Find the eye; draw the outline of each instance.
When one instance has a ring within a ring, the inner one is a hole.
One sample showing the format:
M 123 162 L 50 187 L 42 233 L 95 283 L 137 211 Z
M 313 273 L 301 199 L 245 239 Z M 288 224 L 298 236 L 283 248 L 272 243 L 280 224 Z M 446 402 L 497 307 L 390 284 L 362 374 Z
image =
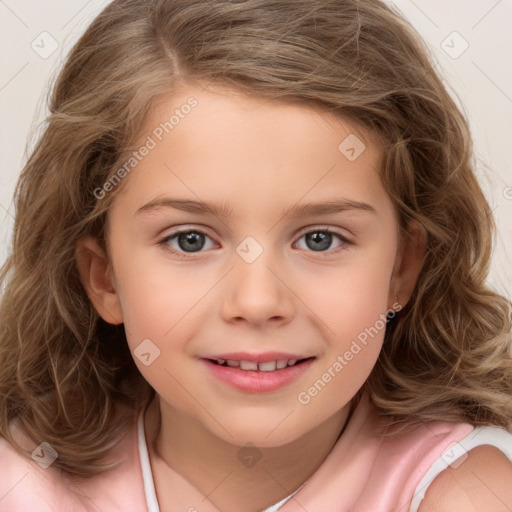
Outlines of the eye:
M 215 247 L 215 243 L 212 240 L 206 233 L 199 229 L 181 229 L 173 232 L 157 242 L 157 244 L 178 257 L 184 259 L 195 253 L 202 252 L 203 249 L 210 249 Z M 298 246 L 300 241 L 304 238 L 307 247 L 299 247 L 302 249 L 308 249 L 314 252 L 332 252 L 337 253 L 353 243 L 349 239 L 338 233 L 325 228 L 311 230 L 303 234 L 297 243 Z M 335 249 L 328 250 L 337 239 L 339 244 Z M 211 241 L 208 247 L 207 241 Z
M 301 236 L 297 244 L 304 238 L 306 245 L 305 249 L 310 249 L 314 252 L 326 252 L 331 246 L 333 242 L 337 239 L 340 243 L 337 248 L 329 252 L 337 252 L 344 249 L 347 245 L 351 245 L 351 242 L 345 237 L 339 233 L 326 229 L 314 229 L 316 230 L 311 230 Z M 298 248 L 304 248 L 303 246 Z
M 187 258 L 186 253 L 194 253 L 199 252 L 209 244 L 205 244 L 206 239 L 211 240 L 211 239 L 207 234 L 200 230 L 196 229 L 184 229 L 175 231 L 158 242 L 158 244 L 179 257 Z M 213 243 L 212 246 L 205 248 L 208 249 L 214 247 Z

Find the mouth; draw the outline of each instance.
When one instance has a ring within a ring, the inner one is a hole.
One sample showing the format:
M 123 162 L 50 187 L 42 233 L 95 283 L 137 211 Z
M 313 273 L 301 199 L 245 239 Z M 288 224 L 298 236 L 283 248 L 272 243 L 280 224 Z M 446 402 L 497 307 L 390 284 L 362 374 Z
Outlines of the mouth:
M 279 359 L 262 362 L 252 361 L 248 360 L 226 359 L 218 358 L 220 359 L 207 359 L 212 363 L 222 367 L 237 368 L 244 371 L 273 372 L 298 365 L 315 358 L 311 357 L 307 357 L 299 359 L 295 358 L 291 359 Z
M 210 356 L 199 359 L 207 368 L 211 376 L 232 388 L 249 393 L 261 393 L 277 391 L 290 385 L 304 375 L 317 358 L 313 356 L 297 356 L 289 354 L 276 353 L 253 356 L 246 354 L 234 354 Z

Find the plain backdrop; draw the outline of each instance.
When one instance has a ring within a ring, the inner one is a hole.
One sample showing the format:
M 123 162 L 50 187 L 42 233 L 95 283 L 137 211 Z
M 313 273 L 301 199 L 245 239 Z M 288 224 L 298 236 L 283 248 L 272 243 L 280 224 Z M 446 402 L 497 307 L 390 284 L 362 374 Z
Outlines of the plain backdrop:
M 478 176 L 496 216 L 498 230 L 489 283 L 500 293 L 512 297 L 512 268 L 510 255 L 512 246 L 512 173 L 511 169 L 512 101 L 512 32 L 509 27 L 512 20 L 512 0 L 393 0 L 392 4 L 407 17 L 430 46 L 436 62 L 452 93 L 470 121 L 479 163 Z M 4 261 L 9 250 L 14 211 L 12 196 L 17 178 L 39 133 L 39 126 L 47 114 L 46 97 L 50 78 L 61 65 L 71 46 L 109 0 L 0 0 L 0 265 Z

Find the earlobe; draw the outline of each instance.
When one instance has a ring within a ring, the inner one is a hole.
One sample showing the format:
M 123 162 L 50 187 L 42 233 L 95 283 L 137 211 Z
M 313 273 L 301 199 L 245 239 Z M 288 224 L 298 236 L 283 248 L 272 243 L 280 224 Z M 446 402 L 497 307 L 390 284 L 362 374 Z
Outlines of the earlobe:
M 78 269 L 82 283 L 90 300 L 98 313 L 105 321 L 111 324 L 119 324 L 123 323 L 123 316 L 118 294 L 111 275 L 108 258 L 105 252 L 101 247 L 96 238 L 90 237 L 86 237 L 78 242 L 76 249 L 76 258 Z
M 402 307 L 406 305 L 413 293 L 419 274 L 421 270 L 424 256 L 426 252 L 428 236 L 424 227 L 417 222 L 411 221 L 408 225 L 406 231 L 402 235 L 396 261 L 390 286 L 390 293 L 389 301 L 393 302 L 395 296 L 397 296 Z

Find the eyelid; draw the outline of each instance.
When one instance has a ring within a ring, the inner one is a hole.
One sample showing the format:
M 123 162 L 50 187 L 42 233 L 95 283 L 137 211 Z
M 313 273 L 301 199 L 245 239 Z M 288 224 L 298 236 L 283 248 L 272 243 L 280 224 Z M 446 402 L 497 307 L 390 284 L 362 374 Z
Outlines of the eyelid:
M 301 229 L 296 236 L 302 237 L 303 235 L 313 231 L 317 231 L 326 232 L 337 235 L 349 241 L 349 237 L 340 232 L 339 228 L 335 228 L 324 225 L 311 225 Z M 346 228 L 345 231 L 349 231 Z
M 169 246 L 169 241 L 182 233 L 188 233 L 192 232 L 201 234 L 213 241 L 217 246 L 218 244 L 213 237 L 209 234 L 207 229 L 202 227 L 198 227 L 191 225 L 184 225 L 176 228 L 172 231 L 159 239 L 156 243 L 157 245 L 162 247 L 169 252 L 176 255 L 181 258 L 186 259 L 192 257 L 196 254 L 200 254 L 206 251 L 199 251 L 195 253 L 188 253 L 176 250 Z
M 348 240 L 348 236 L 341 233 L 335 228 L 330 227 L 325 225 L 317 224 L 319 225 L 313 225 L 307 226 L 301 229 L 294 237 L 301 236 L 315 230 L 319 231 L 328 232 L 333 234 L 337 234 L 342 237 Z M 194 231 L 208 236 L 213 239 L 213 237 L 209 234 L 208 229 L 199 225 L 184 225 L 176 228 L 164 237 L 167 238 L 172 237 L 181 233 L 186 232 Z M 348 231 L 350 233 L 346 228 L 344 231 Z
M 209 237 L 210 239 L 215 240 L 215 237 L 212 236 L 209 229 L 200 225 L 189 225 L 185 224 L 178 227 L 172 228 L 170 232 L 164 236 L 159 239 L 167 239 L 172 238 L 182 233 L 186 233 L 193 232 L 199 233 Z
M 296 236 L 296 242 L 294 242 L 294 246 L 298 243 L 303 236 L 313 232 L 321 232 L 330 234 L 337 238 L 341 245 L 332 249 L 325 251 L 302 250 L 309 255 L 317 255 L 321 258 L 327 258 L 338 255 L 338 254 L 347 250 L 356 244 L 347 236 L 346 236 L 337 230 L 327 226 L 313 225 L 302 229 Z
M 161 246 L 166 250 L 183 259 L 195 258 L 193 257 L 206 251 L 201 251 L 189 253 L 178 251 L 169 246 L 168 241 L 183 233 L 195 232 L 206 236 L 216 243 L 213 237 L 208 234 L 208 229 L 201 227 L 197 227 L 193 225 L 184 225 L 175 229 L 157 241 L 157 245 Z M 355 244 L 348 237 L 331 227 L 323 225 L 311 225 L 302 229 L 294 236 L 295 240 L 294 245 L 305 235 L 312 232 L 322 232 L 331 234 L 337 237 L 344 244 L 337 248 L 326 251 L 305 251 L 315 254 L 324 255 L 328 256 L 340 252 L 344 246 L 349 246 Z

